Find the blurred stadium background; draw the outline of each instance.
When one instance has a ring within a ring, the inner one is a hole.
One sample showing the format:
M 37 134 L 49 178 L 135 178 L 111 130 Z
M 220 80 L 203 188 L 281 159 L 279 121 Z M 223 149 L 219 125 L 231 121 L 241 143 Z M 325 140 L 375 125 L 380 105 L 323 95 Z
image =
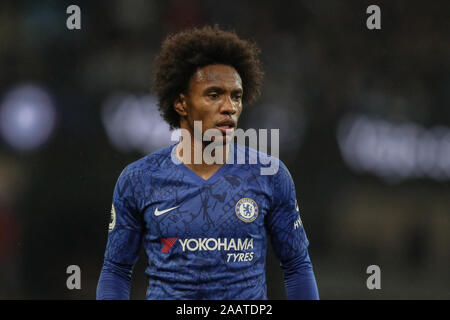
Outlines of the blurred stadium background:
M 105 248 L 112 193 L 116 179 L 125 165 L 171 142 L 168 128 L 159 117 L 154 96 L 149 89 L 152 61 L 163 38 L 168 34 L 187 27 L 217 23 L 223 28 L 236 30 L 241 37 L 255 40 L 262 50 L 262 60 L 266 74 L 262 97 L 257 104 L 245 110 L 241 122 L 242 128 L 281 128 L 281 157 L 293 175 L 304 223 L 310 242 L 310 253 L 322 299 L 450 299 L 450 62 L 449 21 L 450 3 L 446 1 L 240 1 L 147 1 L 143 0 L 79 1 L 20 1 L 2 0 L 0 7 L 0 299 L 94 299 Z M 269 298 L 286 298 L 278 261 L 269 249 L 267 275 Z M 132 299 L 144 299 L 147 282 L 144 272 L 145 262 L 143 257 L 136 267 L 132 287 Z M 375 3 L 381 7 L 382 30 L 371 31 L 366 28 L 366 7 Z M 66 268 L 74 263 L 82 269 L 82 290 L 66 289 Z M 81 30 L 68 31 L 66 9 L 71 3 L 81 7 Z M 381 267 L 381 290 L 368 290 L 366 268 L 373 263 Z

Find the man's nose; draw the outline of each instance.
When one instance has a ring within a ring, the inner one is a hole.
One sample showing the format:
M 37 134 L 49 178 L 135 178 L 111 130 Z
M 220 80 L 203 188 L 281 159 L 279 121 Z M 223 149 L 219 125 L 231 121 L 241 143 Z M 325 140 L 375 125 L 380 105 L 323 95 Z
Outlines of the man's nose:
M 221 113 L 230 114 L 234 114 L 237 112 L 237 108 L 232 99 L 229 95 L 228 97 L 226 97 L 224 102 L 221 107 Z

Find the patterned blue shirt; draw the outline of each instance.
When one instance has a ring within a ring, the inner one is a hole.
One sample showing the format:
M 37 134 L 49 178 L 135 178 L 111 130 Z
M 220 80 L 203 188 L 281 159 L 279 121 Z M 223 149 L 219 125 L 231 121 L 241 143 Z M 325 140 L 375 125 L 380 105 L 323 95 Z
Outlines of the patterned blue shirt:
M 205 181 L 182 163 L 178 164 L 171 160 L 176 144 L 149 155 L 127 166 L 119 177 L 114 191 L 112 212 L 104 263 L 97 290 L 97 299 L 114 299 L 127 298 L 132 267 L 137 261 L 141 246 L 145 249 L 148 260 L 146 271 L 149 281 L 146 299 L 267 299 L 266 279 L 265 274 L 267 234 L 269 235 L 284 272 L 289 298 L 318 298 L 317 289 L 307 249 L 308 243 L 298 209 L 295 189 L 291 176 L 283 163 L 274 157 L 269 160 L 277 161 L 277 173 L 270 175 L 262 175 L 261 170 L 269 156 L 239 145 L 233 145 L 229 160 L 237 160 L 236 153 L 245 152 L 245 164 L 226 163 L 211 177 Z M 113 288 L 114 281 L 124 281 L 119 287 Z M 255 160 L 256 164 L 249 163 L 251 159 Z

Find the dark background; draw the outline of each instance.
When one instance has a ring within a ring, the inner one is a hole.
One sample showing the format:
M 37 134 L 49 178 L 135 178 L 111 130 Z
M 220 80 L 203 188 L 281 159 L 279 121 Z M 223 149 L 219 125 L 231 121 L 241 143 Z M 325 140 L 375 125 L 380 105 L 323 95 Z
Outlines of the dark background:
M 1 1 L 0 9 L 0 299 L 94 299 L 105 248 L 113 188 L 118 176 L 125 165 L 169 143 L 167 129 L 158 115 L 150 88 L 152 62 L 164 37 L 183 28 L 218 23 L 222 28 L 235 30 L 241 37 L 256 41 L 262 50 L 261 58 L 266 74 L 261 100 L 243 111 L 240 125 L 244 128 L 279 128 L 281 137 L 280 157 L 289 168 L 295 181 L 303 221 L 310 243 L 309 249 L 322 299 L 450 299 L 450 88 L 449 1 L 217 1 Z M 283 299 L 285 295 L 279 263 L 270 250 L 267 259 L 268 298 Z M 136 266 L 132 286 L 132 298 L 144 300 L 147 281 L 144 274 L 145 260 L 144 255 Z M 66 267 L 73 264 L 80 266 L 82 273 L 82 290 L 68 290 L 66 286 Z M 71 3 L 81 7 L 81 30 L 68 30 L 66 9 Z M 366 7 L 373 3 L 381 8 L 381 30 L 368 30 Z M 368 265 L 378 265 L 381 269 L 381 290 L 369 290 L 366 286 Z

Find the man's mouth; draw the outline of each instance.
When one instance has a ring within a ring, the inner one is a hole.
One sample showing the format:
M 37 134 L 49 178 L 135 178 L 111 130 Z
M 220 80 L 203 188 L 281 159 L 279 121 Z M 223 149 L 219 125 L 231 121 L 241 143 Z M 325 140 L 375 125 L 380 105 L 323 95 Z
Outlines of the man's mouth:
M 217 123 L 216 126 L 221 132 L 225 134 L 233 132 L 236 126 L 236 123 L 232 120 L 230 120 L 226 119 L 228 120 L 223 120 Z

